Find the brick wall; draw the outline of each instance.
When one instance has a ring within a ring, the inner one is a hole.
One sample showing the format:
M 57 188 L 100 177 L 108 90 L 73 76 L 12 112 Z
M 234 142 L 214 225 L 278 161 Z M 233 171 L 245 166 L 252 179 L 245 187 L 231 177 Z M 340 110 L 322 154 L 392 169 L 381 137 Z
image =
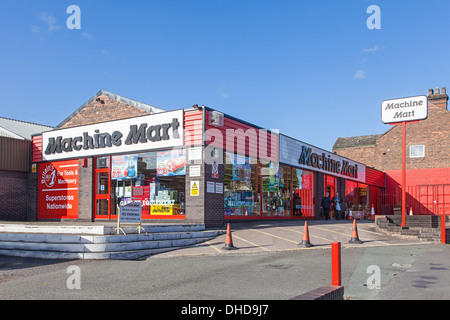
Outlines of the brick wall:
M 62 128 L 66 128 L 103 122 L 135 117 L 150 114 L 150 112 L 130 105 L 121 101 L 118 101 L 105 95 L 99 95 L 96 99 L 91 102 L 72 118 L 60 127 Z
M 27 221 L 37 221 L 38 213 L 38 177 L 37 173 L 28 173 L 27 182 Z
M 449 166 L 450 152 L 450 139 L 447 138 L 450 136 L 450 112 L 430 103 L 429 106 L 429 118 L 420 122 L 406 125 L 406 161 L 407 169 L 416 169 L 443 168 Z M 378 158 L 378 166 L 382 171 L 401 169 L 402 157 L 402 130 L 401 126 L 396 126 L 377 140 L 377 150 L 376 155 Z M 421 158 L 410 158 L 409 153 L 409 149 L 411 145 L 425 145 L 425 157 Z
M 87 167 L 82 167 L 82 159 L 79 159 L 79 180 L 78 203 L 78 221 L 93 221 L 94 213 L 93 201 L 94 193 L 94 167 L 93 158 L 88 158 Z
M 450 138 L 450 112 L 439 106 L 429 103 L 429 118 L 417 123 L 407 124 L 406 128 L 406 143 L 407 150 L 406 165 L 408 170 L 413 169 L 443 168 L 449 167 L 450 151 Z M 383 135 L 377 139 L 375 146 L 366 146 L 332 150 L 340 155 L 358 161 L 382 171 L 395 170 L 400 170 L 402 166 L 402 126 L 396 126 L 391 128 Z M 410 158 L 409 153 L 409 149 L 411 145 L 425 145 L 425 157 L 421 158 Z
M 224 165 L 219 163 L 219 178 L 212 178 L 212 164 L 204 164 L 202 160 L 191 161 L 188 158 L 186 176 L 186 222 L 191 223 L 204 223 L 206 227 L 222 227 L 224 224 L 224 193 L 220 194 L 209 192 L 207 192 L 207 182 L 215 182 L 223 183 L 224 179 Z M 191 196 L 191 181 L 195 181 L 198 182 L 199 190 L 199 196 Z M 200 166 L 201 171 L 199 176 L 191 176 L 190 171 L 192 166 Z M 205 151 L 210 152 L 209 148 L 202 147 L 203 159 L 205 159 Z M 187 154 L 189 154 L 189 149 L 187 149 Z
M 204 177 L 205 167 L 201 160 L 193 160 L 192 162 L 188 155 L 187 163 L 185 185 L 185 197 L 186 201 L 185 205 L 186 215 L 186 222 L 191 223 L 204 223 L 205 219 L 205 181 Z M 191 196 L 191 191 L 190 189 L 192 181 L 195 181 L 199 188 L 199 196 Z M 197 167 L 198 165 L 200 168 L 200 176 L 191 176 L 191 167 Z M 186 152 L 189 156 L 190 153 L 189 148 L 186 148 Z
M 208 227 L 222 227 L 224 224 L 224 194 L 212 193 L 206 193 L 205 202 L 205 225 Z M 224 164 L 218 164 L 219 174 L 218 178 L 212 178 L 212 164 L 205 164 L 205 177 L 206 183 L 211 182 L 215 184 L 218 183 L 224 183 Z
M 28 199 L 27 194 L 28 173 L 24 172 L 0 171 L 0 212 L 0 220 L 15 221 L 27 221 L 27 203 Z
M 364 164 L 369 167 L 379 168 L 379 158 L 377 155 L 377 149 L 375 145 L 371 146 L 364 146 L 332 150 L 339 155 L 353 160 Z

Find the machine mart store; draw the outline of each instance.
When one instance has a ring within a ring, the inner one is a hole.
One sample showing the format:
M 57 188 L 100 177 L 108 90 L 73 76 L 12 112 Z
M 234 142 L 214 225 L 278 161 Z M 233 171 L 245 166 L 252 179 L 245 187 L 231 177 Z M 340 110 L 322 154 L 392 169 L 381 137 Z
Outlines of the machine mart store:
M 38 195 L 36 216 L 38 220 L 58 220 L 101 221 L 117 219 L 119 206 L 138 201 L 142 203 L 142 219 L 161 222 L 203 223 L 207 226 L 222 226 L 225 221 L 243 219 L 321 219 L 320 203 L 326 191 L 330 192 L 331 197 L 340 192 L 345 209 L 364 214 L 373 203 L 376 207 L 376 199 L 384 185 L 384 173 L 278 133 L 269 131 L 211 109 L 204 107 L 197 109 L 178 110 L 45 132 L 33 137 L 33 163 Z

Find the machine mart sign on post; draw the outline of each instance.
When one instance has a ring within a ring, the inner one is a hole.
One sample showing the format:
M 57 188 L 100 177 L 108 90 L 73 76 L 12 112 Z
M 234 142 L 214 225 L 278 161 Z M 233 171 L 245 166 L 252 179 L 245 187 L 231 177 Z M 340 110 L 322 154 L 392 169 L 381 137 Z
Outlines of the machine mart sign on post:
M 426 96 L 415 96 L 417 97 L 412 97 L 396 99 L 392 100 L 386 100 L 382 102 L 382 122 L 386 124 L 404 122 L 423 120 L 428 117 L 428 100 Z
M 414 97 L 404 98 L 382 101 L 382 122 L 387 124 L 396 125 L 400 125 L 401 123 L 402 129 L 402 199 L 401 203 L 402 207 L 402 227 L 406 227 L 406 124 L 409 123 L 427 119 L 428 115 L 428 98 L 425 96 L 416 96 Z

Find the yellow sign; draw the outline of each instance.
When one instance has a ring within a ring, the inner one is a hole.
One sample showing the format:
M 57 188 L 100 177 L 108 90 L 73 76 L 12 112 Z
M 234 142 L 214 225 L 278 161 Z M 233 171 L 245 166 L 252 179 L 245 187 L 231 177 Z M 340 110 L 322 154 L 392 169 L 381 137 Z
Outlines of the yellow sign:
M 199 181 L 191 181 L 191 189 L 190 187 L 191 193 L 190 191 L 191 196 L 199 196 Z
M 173 215 L 173 206 L 171 205 L 151 205 L 151 215 Z

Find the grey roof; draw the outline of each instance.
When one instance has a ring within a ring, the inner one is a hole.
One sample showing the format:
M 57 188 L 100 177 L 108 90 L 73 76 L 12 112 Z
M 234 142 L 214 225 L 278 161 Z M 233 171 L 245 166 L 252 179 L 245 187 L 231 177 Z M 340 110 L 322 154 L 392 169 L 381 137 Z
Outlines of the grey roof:
M 32 123 L 23 121 L 0 117 L 0 136 L 12 137 L 13 138 L 25 140 L 23 139 L 32 140 L 32 135 L 37 134 L 53 129 L 53 127 L 49 126 Z
M 132 99 L 126 98 L 116 94 L 109 92 L 105 90 L 100 90 L 97 94 L 86 102 L 59 124 L 56 126 L 59 128 L 69 121 L 75 116 L 83 109 L 96 99 L 101 95 L 104 95 L 112 99 L 123 102 L 134 107 L 148 111 L 152 114 L 154 113 L 165 112 L 166 110 L 155 107 Z
M 338 138 L 333 146 L 333 149 L 357 147 L 375 145 L 378 138 L 382 136 L 384 134 L 378 134 L 374 135 L 370 135 L 351 137 L 342 138 Z

